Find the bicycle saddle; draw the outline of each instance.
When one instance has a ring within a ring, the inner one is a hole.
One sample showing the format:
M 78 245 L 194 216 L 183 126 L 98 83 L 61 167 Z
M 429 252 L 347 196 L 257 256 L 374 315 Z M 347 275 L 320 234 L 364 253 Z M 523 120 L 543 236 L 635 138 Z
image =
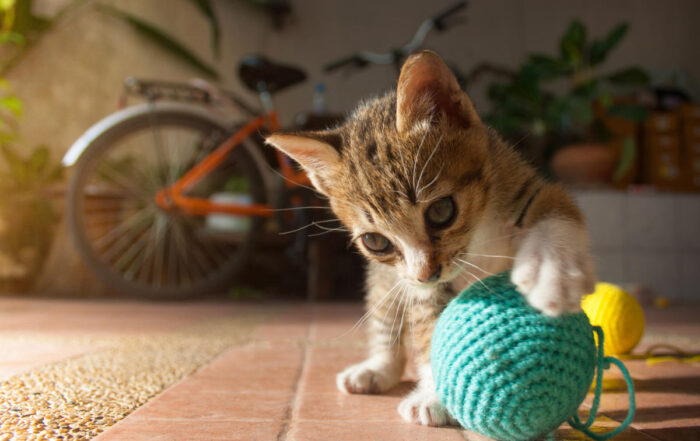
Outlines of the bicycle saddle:
M 239 63 L 238 68 L 239 76 L 247 88 L 255 92 L 259 92 L 258 86 L 261 82 L 265 86 L 268 92 L 273 93 L 293 85 L 304 81 L 307 77 L 305 72 L 295 67 L 279 64 L 271 61 L 260 55 L 252 55 L 244 57 Z

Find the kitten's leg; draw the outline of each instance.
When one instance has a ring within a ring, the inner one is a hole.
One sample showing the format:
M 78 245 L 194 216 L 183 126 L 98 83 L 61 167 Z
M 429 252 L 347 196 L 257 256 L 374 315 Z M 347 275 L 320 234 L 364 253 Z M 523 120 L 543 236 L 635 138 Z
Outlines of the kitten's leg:
M 369 316 L 367 321 L 369 344 L 369 357 L 364 361 L 348 367 L 337 375 L 336 380 L 337 385 L 340 390 L 347 393 L 381 393 L 393 387 L 399 382 L 404 369 L 406 360 L 404 342 L 402 336 L 404 326 L 405 314 L 404 306 L 406 301 L 403 285 L 399 283 L 393 269 L 387 266 L 376 263 L 370 263 L 368 268 L 366 306 Z
M 548 185 L 532 196 L 531 201 L 525 208 L 525 214 L 520 216 L 522 226 L 527 232 L 518 248 L 511 277 L 512 281 L 527 298 L 530 304 L 547 314 L 554 316 L 566 312 L 574 312 L 580 310 L 581 297 L 594 290 L 595 278 L 594 269 L 590 253 L 588 236 L 580 213 L 563 191 L 558 186 Z
M 430 362 L 430 344 L 434 327 L 440 313 L 453 295 L 449 285 L 435 288 L 436 292 L 432 293 L 426 300 L 414 302 L 411 306 L 411 315 L 410 328 L 407 332 L 412 335 L 413 346 L 415 350 L 415 359 L 419 373 L 419 381 L 416 387 L 399 405 L 398 410 L 403 419 L 408 422 L 431 426 L 457 425 L 457 421 L 451 417 L 440 401 L 437 395 Z

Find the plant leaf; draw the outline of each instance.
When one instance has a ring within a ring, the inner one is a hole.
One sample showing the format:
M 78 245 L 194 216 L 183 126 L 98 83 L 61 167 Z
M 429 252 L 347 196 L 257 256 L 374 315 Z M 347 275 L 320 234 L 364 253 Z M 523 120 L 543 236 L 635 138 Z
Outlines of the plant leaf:
M 100 4 L 99 8 L 106 12 L 123 20 L 130 24 L 135 30 L 155 43 L 168 52 L 210 76 L 218 79 L 219 75 L 217 71 L 199 58 L 199 57 L 169 35 L 147 22 L 135 16 L 105 5 Z
M 570 116 L 572 122 L 583 125 L 587 125 L 591 123 L 594 115 L 590 99 L 575 96 L 571 96 L 566 102 L 566 111 Z
M 628 31 L 629 25 L 623 22 L 614 27 L 608 34 L 606 37 L 601 40 L 597 40 L 592 43 L 589 62 L 591 66 L 595 66 L 603 62 L 607 57 L 611 50 L 619 44 Z
M 19 187 L 23 186 L 26 180 L 26 164 L 13 148 L 8 145 L 1 145 L 0 148 L 8 167 L 9 176 L 13 182 L 14 187 Z
M 31 171 L 33 176 L 38 176 L 42 174 L 42 173 L 49 163 L 50 155 L 49 149 L 45 146 L 40 146 L 34 150 L 27 160 L 27 168 Z
M 35 15 L 33 12 L 33 6 L 34 0 L 24 0 L 16 2 L 15 7 L 15 14 L 13 26 L 13 31 L 29 37 L 32 34 L 46 30 L 50 26 L 51 22 L 50 21 Z
M 571 72 L 571 66 L 567 63 L 563 61 L 544 54 L 534 54 L 529 57 L 528 62 L 532 67 L 538 71 L 540 77 L 545 80 L 552 79 L 567 75 Z
M 577 68 L 582 65 L 586 42 L 586 27 L 578 20 L 574 20 L 570 25 L 560 42 L 560 51 L 562 59 L 570 64 L 572 67 Z
M 211 34 L 211 46 L 213 52 L 217 58 L 220 56 L 220 28 L 218 20 L 209 0 L 190 0 L 209 21 Z
M 5 11 L 9 9 L 14 6 L 15 2 L 15 0 L 0 0 L 0 11 Z
M 622 149 L 617 167 L 613 174 L 613 179 L 618 182 L 633 166 L 637 156 L 637 148 L 635 139 L 632 137 L 626 137 L 622 143 Z
M 14 115 L 19 117 L 22 113 L 23 109 L 21 100 L 14 96 L 6 96 L 1 98 L 0 99 L 0 108 L 4 109 L 10 112 Z
M 591 99 L 595 98 L 599 93 L 599 82 L 595 77 L 586 81 L 575 88 L 570 92 L 574 95 Z
M 622 69 L 607 76 L 607 80 L 618 85 L 644 85 L 649 84 L 650 78 L 646 71 L 638 67 L 629 67 L 631 68 Z
M 642 122 L 648 118 L 648 110 L 640 106 L 632 105 L 621 105 L 612 105 L 607 109 L 607 113 L 612 116 L 616 116 L 620 117 L 636 122 Z
M 11 43 L 21 46 L 25 44 L 26 40 L 24 36 L 16 32 L 2 32 L 0 35 L 0 45 Z

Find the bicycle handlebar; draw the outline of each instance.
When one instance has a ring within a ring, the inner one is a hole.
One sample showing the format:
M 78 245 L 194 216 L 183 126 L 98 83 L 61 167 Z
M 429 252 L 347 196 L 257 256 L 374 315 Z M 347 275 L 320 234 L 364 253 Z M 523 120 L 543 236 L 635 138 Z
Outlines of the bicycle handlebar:
M 448 26 L 445 20 L 462 9 L 466 7 L 467 3 L 466 1 L 462 1 L 450 7 L 441 13 L 438 14 L 433 17 L 432 20 L 436 29 L 440 31 L 447 29 Z
M 445 10 L 422 22 L 410 42 L 398 49 L 386 54 L 382 54 L 366 51 L 358 52 L 326 64 L 323 69 L 326 74 L 346 66 L 364 67 L 370 64 L 387 64 L 396 63 L 419 48 L 429 33 L 434 29 L 441 32 L 449 28 L 448 18 L 466 7 L 467 1 L 460 1 Z
M 341 59 L 339 59 L 325 65 L 323 70 L 326 72 L 330 72 L 348 65 L 354 65 L 358 67 L 363 67 L 369 63 L 363 59 L 358 55 L 352 55 Z

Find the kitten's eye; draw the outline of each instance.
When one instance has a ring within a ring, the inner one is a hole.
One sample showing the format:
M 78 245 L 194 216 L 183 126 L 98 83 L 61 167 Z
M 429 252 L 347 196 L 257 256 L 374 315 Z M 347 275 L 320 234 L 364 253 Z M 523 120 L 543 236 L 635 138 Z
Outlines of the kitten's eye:
M 378 253 L 385 253 L 390 250 L 391 244 L 388 239 L 380 234 L 376 233 L 364 233 L 361 237 L 363 243 L 366 248 L 373 252 Z
M 455 212 L 455 206 L 452 198 L 448 196 L 438 200 L 429 206 L 425 215 L 428 225 L 433 228 L 444 228 L 453 220 Z

